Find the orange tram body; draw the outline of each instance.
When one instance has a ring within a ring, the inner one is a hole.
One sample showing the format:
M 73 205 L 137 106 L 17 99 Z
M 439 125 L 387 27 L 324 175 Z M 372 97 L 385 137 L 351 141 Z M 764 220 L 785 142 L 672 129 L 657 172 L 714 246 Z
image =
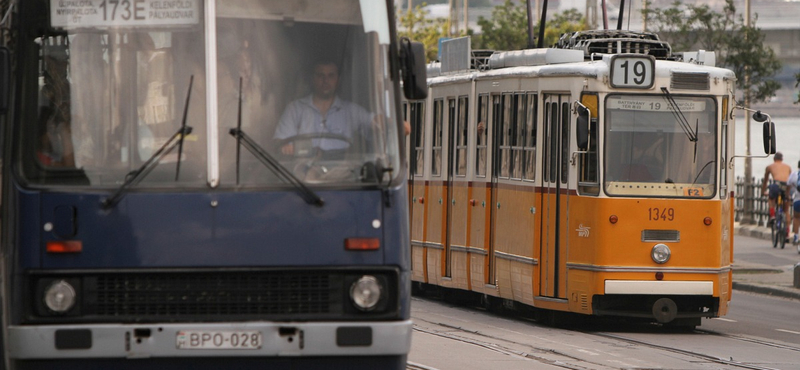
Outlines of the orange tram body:
M 408 142 L 412 282 L 479 293 L 509 303 L 588 315 L 638 318 L 683 326 L 698 326 L 702 318 L 725 316 L 731 298 L 733 239 L 734 73 L 714 66 L 714 54 L 702 51 L 677 55 L 655 35 L 613 31 L 590 31 L 563 38 L 559 43 L 562 48 L 479 54 L 470 52 L 467 38 L 444 42 L 443 60 L 428 67 L 428 99 L 404 102 L 405 115 L 412 128 Z M 468 52 L 460 61 L 448 61 L 450 47 Z

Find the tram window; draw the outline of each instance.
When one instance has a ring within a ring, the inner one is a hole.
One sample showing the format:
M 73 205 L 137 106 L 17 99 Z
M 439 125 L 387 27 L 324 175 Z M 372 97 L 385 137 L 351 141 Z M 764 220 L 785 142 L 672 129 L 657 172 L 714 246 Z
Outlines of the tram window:
M 447 130 L 448 136 L 448 150 L 447 161 L 448 165 L 447 169 L 449 177 L 456 173 L 454 168 L 456 156 L 456 143 L 458 131 L 456 126 L 457 124 L 457 113 L 456 100 L 452 98 L 448 98 L 448 125 Z
M 504 113 L 503 106 L 504 96 L 500 95 L 496 95 L 492 97 L 493 105 L 493 110 L 492 125 L 494 129 L 493 142 L 493 148 L 497 148 L 493 152 L 492 170 L 493 176 L 501 177 L 501 159 L 499 147 L 502 139 L 502 134 L 504 129 L 503 120 Z
M 561 183 L 566 184 L 568 179 L 570 142 L 569 139 L 570 114 L 569 103 L 563 102 L 561 109 L 561 115 L 562 119 L 561 126 L 562 130 L 561 135 Z
M 513 172 L 512 177 L 516 179 L 521 179 L 523 176 L 523 150 L 526 139 L 526 128 L 525 121 L 527 106 L 527 96 L 523 94 L 518 94 L 514 96 L 515 109 L 514 122 L 514 127 L 512 143 L 513 147 L 512 152 L 512 164 Z
M 488 95 L 479 95 L 476 131 L 477 129 L 476 142 L 476 176 L 485 178 L 486 174 L 487 139 L 486 130 L 487 132 L 486 125 L 488 122 Z
M 550 139 L 548 151 L 549 159 L 549 182 L 556 182 L 557 178 L 556 173 L 557 173 L 558 155 L 557 147 L 558 141 L 558 103 L 554 102 L 550 104 L 550 126 L 548 134 Z
M 591 119 L 589 125 L 589 146 L 586 153 L 580 155 L 580 171 L 579 190 L 581 194 L 595 195 L 599 194 L 598 164 L 597 147 L 597 119 Z
M 443 131 L 442 133 L 443 115 L 443 99 L 435 99 L 434 104 L 433 121 L 432 154 L 431 158 L 432 162 L 431 173 L 432 176 L 441 176 L 441 163 L 442 139 Z
M 402 118 L 404 122 L 409 122 L 409 117 L 408 119 L 409 114 L 408 110 L 410 105 L 406 102 L 404 100 L 401 104 L 401 106 Z M 410 147 L 413 146 L 413 142 L 412 144 L 406 146 L 406 157 L 407 159 L 408 157 L 410 161 L 410 154 L 413 149 Z M 407 175 L 410 175 L 413 167 L 410 163 Z
M 728 191 L 727 186 L 727 167 L 726 163 L 727 159 L 727 148 L 728 126 L 726 121 L 722 126 L 721 130 L 720 147 L 721 151 L 720 164 L 720 198 L 723 199 L 727 198 Z
M 466 176 L 467 162 L 467 143 L 468 133 L 467 129 L 468 117 L 468 97 L 459 97 L 458 102 L 458 115 L 457 122 L 456 145 L 456 176 Z
M 510 147 L 511 145 L 512 133 L 514 129 L 513 120 L 515 112 L 514 105 L 515 102 L 514 95 L 510 94 L 503 94 L 503 119 L 501 120 L 502 124 L 500 130 L 500 178 L 510 178 L 512 171 L 511 152 Z
M 716 182 L 718 160 L 716 156 L 717 128 L 717 107 L 713 98 L 704 96 L 679 96 L 675 98 L 688 122 L 694 122 L 693 130 L 696 134 L 697 141 L 690 140 L 685 129 L 676 120 L 673 112 L 668 109 L 658 109 L 658 105 L 664 102 L 663 97 L 652 97 L 645 95 L 610 94 L 606 98 L 605 112 L 604 179 L 605 191 L 612 196 L 625 196 L 632 195 L 711 198 L 715 195 L 718 188 Z M 648 106 L 646 110 L 630 109 L 630 105 L 618 104 L 622 101 L 643 103 Z M 648 107 L 652 102 L 653 108 Z
M 525 169 L 524 178 L 528 180 L 534 180 L 536 167 L 535 157 L 536 149 L 536 134 L 537 112 L 537 94 L 528 94 L 527 99 L 527 114 L 525 121 L 524 129 L 527 133 L 524 145 L 524 149 L 525 157 L 524 161 L 525 165 Z
M 423 175 L 424 163 L 424 103 L 418 102 L 410 104 L 410 115 L 413 139 L 412 144 L 414 148 L 413 166 L 415 175 Z

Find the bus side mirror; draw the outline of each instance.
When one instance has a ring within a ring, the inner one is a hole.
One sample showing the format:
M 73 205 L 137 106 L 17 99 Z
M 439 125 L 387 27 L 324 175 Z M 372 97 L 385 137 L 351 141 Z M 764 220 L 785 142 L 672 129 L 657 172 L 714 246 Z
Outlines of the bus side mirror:
M 418 42 L 413 42 L 404 37 L 400 41 L 400 54 L 402 73 L 403 89 L 405 97 L 409 100 L 425 99 L 427 96 L 427 80 L 425 58 L 425 49 L 423 44 Z
M 576 135 L 577 147 L 581 150 L 585 150 L 588 148 L 589 132 L 589 128 L 590 110 L 584 106 L 579 103 L 577 108 L 578 114 L 576 130 Z
M 7 112 L 10 92 L 10 70 L 11 66 L 10 59 L 10 50 L 6 47 L 0 47 L 0 114 L 4 114 Z
M 775 125 L 771 120 L 767 120 L 767 121 L 763 123 L 763 139 L 764 149 L 767 155 L 776 154 L 776 146 Z M 754 113 L 754 119 L 758 120 Z M 757 112 L 758 115 L 761 112 Z
M 764 122 L 768 120 L 769 118 L 769 116 L 763 113 L 759 110 L 754 113 L 753 114 L 752 118 L 757 122 Z

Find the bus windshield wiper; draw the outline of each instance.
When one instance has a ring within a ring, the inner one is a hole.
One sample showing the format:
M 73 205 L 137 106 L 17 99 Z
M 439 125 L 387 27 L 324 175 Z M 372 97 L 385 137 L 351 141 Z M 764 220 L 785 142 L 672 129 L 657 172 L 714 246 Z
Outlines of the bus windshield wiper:
M 678 122 L 680 126 L 686 134 L 690 141 L 697 143 L 697 139 L 696 128 L 694 132 L 685 116 L 672 96 L 666 87 L 662 87 L 661 89 L 664 93 L 667 100 L 671 105 L 673 107 L 672 112 Z
M 122 185 L 109 197 L 102 201 L 102 207 L 107 208 L 114 207 L 122 198 L 130 187 L 136 184 L 149 174 L 159 163 L 161 159 L 172 151 L 176 146 L 180 146 L 179 152 L 178 163 L 176 171 L 176 181 L 178 180 L 183 142 L 185 136 L 189 135 L 192 131 L 192 127 L 186 125 L 187 114 L 193 80 L 193 75 L 191 75 L 181 126 L 150 158 L 137 169 L 128 173 Z
M 292 185 L 299 191 L 301 196 L 307 203 L 319 206 L 324 205 L 324 201 L 314 192 L 309 188 L 299 179 L 281 164 L 241 129 L 241 116 L 242 96 L 241 92 L 242 86 L 242 80 L 240 77 L 239 92 L 239 101 L 237 123 L 237 128 L 231 128 L 229 132 L 237 141 L 236 166 L 237 186 L 239 183 L 240 147 L 243 146 L 248 150 L 279 178 L 284 181 Z
M 290 172 L 240 128 L 231 128 L 229 133 L 237 139 L 239 145 L 243 146 L 248 150 L 261 162 L 277 176 L 282 180 L 294 186 L 300 193 L 300 194 L 307 203 L 321 206 L 325 203 L 316 193 L 309 188 L 299 179 Z

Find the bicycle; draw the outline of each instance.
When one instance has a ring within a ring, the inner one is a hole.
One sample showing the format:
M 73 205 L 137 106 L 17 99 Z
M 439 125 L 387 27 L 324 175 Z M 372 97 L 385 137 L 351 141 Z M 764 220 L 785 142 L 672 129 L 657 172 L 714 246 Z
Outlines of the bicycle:
M 786 217 L 784 211 L 783 191 L 779 192 L 776 200 L 775 217 L 771 227 L 771 232 L 773 248 L 777 248 L 780 243 L 780 249 L 784 249 L 788 236 L 786 221 Z M 798 251 L 800 254 L 800 247 L 798 247 Z

